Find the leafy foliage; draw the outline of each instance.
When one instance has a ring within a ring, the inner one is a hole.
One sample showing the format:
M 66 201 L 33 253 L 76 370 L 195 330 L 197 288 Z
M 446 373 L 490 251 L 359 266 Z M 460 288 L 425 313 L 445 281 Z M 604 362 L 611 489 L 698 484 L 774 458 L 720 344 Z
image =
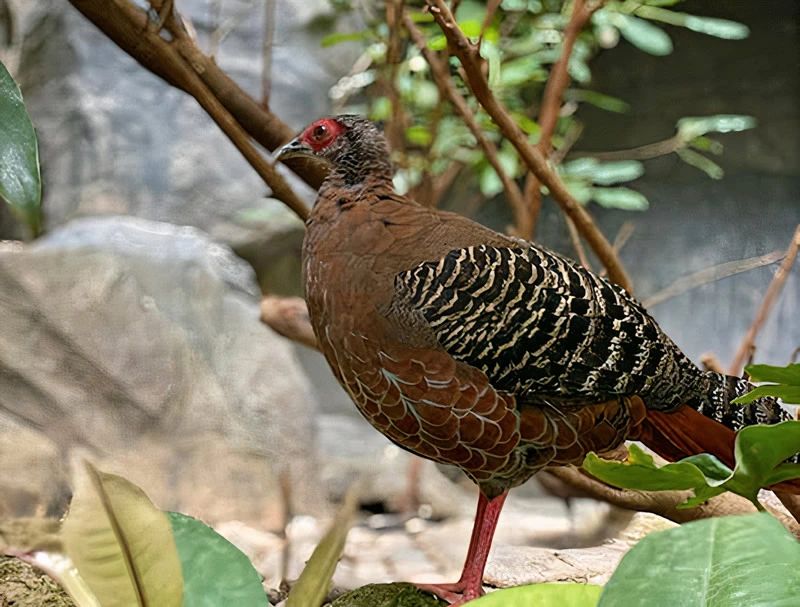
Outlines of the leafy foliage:
M 62 537 L 68 554 L 100 603 L 106 607 L 168 607 L 181 605 L 183 586 L 180 562 L 168 518 L 151 503 L 143 491 L 122 477 L 99 471 L 87 463 L 75 491 L 69 513 L 63 524 Z
M 20 90 L 4 65 L 0 62 L 0 199 L 4 199 L 18 218 L 29 226 L 34 236 L 38 236 L 41 230 L 41 182 L 38 153 L 38 143 L 33 125 L 26 111 Z
M 548 605 L 563 607 L 595 607 L 603 589 L 599 586 L 579 584 L 536 584 L 497 591 L 469 603 L 477 607 L 506 607 L 512 605 L 516 607 L 538 607 Z
M 763 396 L 772 396 L 780 398 L 787 404 L 800 404 L 800 362 L 783 367 L 778 367 L 767 365 L 751 365 L 746 367 L 746 371 L 753 382 L 771 382 L 766 385 L 759 386 L 747 394 L 734 400 L 733 403 L 748 403 Z
M 634 444 L 630 445 L 628 459 L 621 463 L 604 460 L 593 453 L 588 454 L 583 464 L 584 469 L 597 478 L 613 486 L 629 489 L 657 491 L 694 489 L 695 495 L 680 507 L 693 507 L 727 490 L 747 498 L 760 509 L 757 497 L 759 489 L 784 481 L 800 478 L 800 465 L 781 463 L 798 452 L 800 442 L 800 421 L 789 421 L 770 426 L 764 425 L 748 427 L 738 432 L 735 447 L 736 465 L 734 471 L 710 454 L 702 454 L 660 467 L 655 466 L 653 458 Z
M 172 512 L 167 512 L 180 558 L 183 577 L 183 607 L 216 607 L 220 605 L 230 604 L 239 607 L 267 607 L 268 603 L 259 575 L 247 557 L 231 543 L 202 522 L 183 514 Z
M 694 607 L 753 606 L 788 607 L 797 605 L 800 596 L 800 545 L 780 523 L 768 514 L 761 513 L 744 516 L 735 516 L 696 521 L 671 529 L 650 534 L 633 547 L 623 558 L 601 595 L 598 607 L 671 607 L 682 605 Z
M 345 0 L 334 1 L 339 14 L 361 11 L 366 27 L 358 32 L 335 33 L 325 38 L 322 44 L 360 43 L 372 64 L 361 74 L 346 76 L 330 91 L 335 103 L 346 110 L 366 114 L 376 120 L 398 121 L 402 126 L 400 141 L 392 140 L 398 172 L 395 182 L 402 194 L 413 189 L 426 177 L 441 175 L 454 166 L 469 167 L 476 186 L 486 198 L 501 194 L 503 185 L 474 139 L 450 105 L 440 98 L 427 63 L 413 43 L 403 45 L 399 64 L 388 65 L 387 57 L 393 35 L 380 10 L 366 10 L 361 3 Z M 569 20 L 573 3 L 532 0 L 503 0 L 493 18 L 486 23 L 486 2 L 465 0 L 458 5 L 456 18 L 465 35 L 474 41 L 481 39 L 480 53 L 487 60 L 489 85 L 534 144 L 541 130 L 536 121 L 542 94 L 552 66 L 559 59 L 564 30 Z M 691 15 L 669 9 L 681 0 L 652 0 L 645 2 L 611 1 L 593 14 L 589 26 L 577 37 L 567 69 L 573 84 L 564 91 L 565 105 L 552 141 L 556 149 L 573 144 L 582 127 L 575 110 L 584 102 L 611 112 L 628 112 L 629 105 L 607 93 L 590 89 L 592 59 L 604 49 L 611 48 L 622 38 L 645 52 L 660 56 L 671 54 L 674 45 L 660 23 L 687 28 L 699 33 L 732 40 L 745 38 L 750 33 L 746 26 L 730 21 Z M 637 180 L 644 172 L 644 164 L 635 161 L 619 166 L 594 161 L 593 170 L 576 178 L 567 162 L 561 170 L 569 190 L 583 204 L 594 202 L 604 207 L 635 211 L 645 211 L 649 205 L 643 194 L 617 184 Z M 700 152 L 722 153 L 722 145 L 704 137 L 706 133 L 738 131 L 755 125 L 751 117 L 722 115 L 680 120 L 673 147 L 660 153 L 672 153 L 716 180 L 724 176 L 721 167 Z M 459 73 L 459 61 L 445 52 L 447 41 L 429 14 L 411 11 L 411 15 L 425 36 L 427 48 L 438 53 L 440 60 L 449 61 L 451 76 L 487 137 L 497 146 L 501 166 L 511 178 L 520 179 L 527 169 L 471 94 Z

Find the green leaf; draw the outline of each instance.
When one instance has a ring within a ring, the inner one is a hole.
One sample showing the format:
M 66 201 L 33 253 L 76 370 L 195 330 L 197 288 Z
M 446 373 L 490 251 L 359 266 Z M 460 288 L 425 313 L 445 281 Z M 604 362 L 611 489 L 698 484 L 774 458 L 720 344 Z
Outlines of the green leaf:
M 417 125 L 406 128 L 404 132 L 406 140 L 410 143 L 422 146 L 428 146 L 432 140 L 432 136 L 426 127 L 421 125 Z
M 368 29 L 358 32 L 335 33 L 327 35 L 322 39 L 321 44 L 323 48 L 332 46 L 347 42 L 352 42 L 356 41 L 359 42 L 371 38 L 373 33 Z
M 38 143 L 33 125 L 25 108 L 20 89 L 3 64 L 0 61 L 0 197 L 8 203 L 15 215 L 28 225 L 35 237 L 41 233 L 41 181 L 38 152 Z
M 768 513 L 715 518 L 688 523 L 672 529 L 651 533 L 634 546 L 623 558 L 601 595 L 598 607 L 793 607 L 798 604 L 800 581 L 800 545 L 784 527 Z
M 413 13 L 409 13 L 411 18 L 414 23 L 431 23 L 435 20 L 431 13 Z
M 345 497 L 344 502 L 326 534 L 315 549 L 304 570 L 293 586 L 287 599 L 286 607 L 319 607 L 329 590 L 334 572 L 342 553 L 347 535 L 356 511 L 358 500 L 357 486 L 353 485 L 348 491 Z
M 683 25 L 687 28 L 696 32 L 724 39 L 737 40 L 744 39 L 748 37 L 750 33 L 749 29 L 746 25 L 732 21 L 720 19 L 690 15 L 686 15 Z
M 62 536 L 67 552 L 83 578 L 104 607 L 181 607 L 183 586 L 180 562 L 169 520 L 166 515 L 152 504 L 143 491 L 122 477 L 101 472 L 86 462 L 84 472 L 80 474 L 68 515 L 63 524 Z
M 620 187 L 614 188 L 592 188 L 592 199 L 605 208 L 613 208 L 632 211 L 643 211 L 649 209 L 649 203 L 646 197 L 642 194 L 628 188 Z
M 676 126 L 679 135 L 687 142 L 710 132 L 718 132 L 722 133 L 733 132 L 738 132 L 754 128 L 757 124 L 756 120 L 753 116 L 720 114 L 706 117 L 686 117 L 679 120 Z
M 630 181 L 637 179 L 643 175 L 645 171 L 644 166 L 641 162 L 634 160 L 599 163 L 592 169 L 590 177 L 593 183 L 600 185 L 610 185 Z
M 184 578 L 183 597 L 183 607 L 214 607 L 227 604 L 243 607 L 268 607 L 269 604 L 258 573 L 245 555 L 225 538 L 203 523 L 189 516 L 173 512 L 167 512 L 179 555 Z
M 761 364 L 748 365 L 745 369 L 753 382 L 771 382 L 796 386 L 800 386 L 800 362 L 783 367 Z
M 582 89 L 568 89 L 564 95 L 564 99 L 580 102 L 585 102 L 607 111 L 618 113 L 627 113 L 631 107 L 626 102 L 617 98 L 594 91 Z
M 724 171 L 721 167 L 711 160 L 692 150 L 687 148 L 680 148 L 674 151 L 684 162 L 701 170 L 713 179 L 721 180 L 724 176 Z
M 439 51 L 444 50 L 447 46 L 447 39 L 443 34 L 439 34 L 427 41 L 427 47 L 431 50 L 435 51 Z
M 698 150 L 708 152 L 717 155 L 721 155 L 724 150 L 723 144 L 713 139 L 703 136 L 699 136 L 689 142 L 690 146 Z
M 800 386 L 794 386 L 770 384 L 759 386 L 750 392 L 733 400 L 732 403 L 737 404 L 746 404 L 765 396 L 770 396 L 779 398 L 787 404 L 800 404 Z
M 481 607 L 542 607 L 546 606 L 571 607 L 595 607 L 601 595 L 603 588 L 599 586 L 569 583 L 570 584 L 548 583 L 516 587 L 497 591 L 470 602 L 470 606 Z
M 493 167 L 487 164 L 481 172 L 479 185 L 484 196 L 490 197 L 498 194 L 504 190 L 502 182 Z M 515 151 L 506 147 L 502 147 L 498 152 L 498 159 L 501 166 L 504 171 L 512 180 L 517 173 L 519 166 L 518 158 Z
M 669 55 L 673 49 L 673 45 L 669 36 L 661 29 L 642 19 L 628 15 L 617 14 L 614 22 L 623 37 L 636 47 L 643 51 L 656 56 L 662 56 Z
M 735 445 L 736 468 L 732 471 L 712 455 L 702 454 L 656 468 L 652 458 L 634 444 L 630 446 L 628 461 L 622 463 L 607 461 L 590 452 L 582 465 L 589 473 L 601 480 L 616 487 L 640 490 L 678 490 L 695 489 L 696 496 L 684 506 L 694 506 L 725 490 L 729 490 L 750 500 L 758 507 L 757 496 L 759 489 L 781 481 L 792 479 L 793 467 L 786 468 L 782 463 L 797 452 L 800 444 L 800 421 L 787 421 L 779 424 L 750 426 L 738 432 Z

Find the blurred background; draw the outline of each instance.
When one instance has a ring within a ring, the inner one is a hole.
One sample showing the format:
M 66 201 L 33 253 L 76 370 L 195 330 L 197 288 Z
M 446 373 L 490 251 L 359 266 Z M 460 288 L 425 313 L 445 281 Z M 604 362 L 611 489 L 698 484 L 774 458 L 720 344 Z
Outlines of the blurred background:
M 262 574 L 279 577 L 277 553 L 287 521 L 294 516 L 297 568 L 319 534 L 318 522 L 358 474 L 367 479 L 362 502 L 373 516 L 352 540 L 356 546 L 337 575 L 344 585 L 459 571 L 475 492 L 427 462 L 409 498 L 409 456 L 369 427 L 337 384 L 320 355 L 277 334 L 258 320 L 261 294 L 301 295 L 300 264 L 303 224 L 266 189 L 265 185 L 196 101 L 144 69 L 64 0 L 0 0 L 0 58 L 18 81 L 39 139 L 43 186 L 44 234 L 34 241 L 5 205 L 0 205 L 0 514 L 60 513 L 69 498 L 67 467 L 75 455 L 87 455 L 108 471 L 122 473 L 147 491 L 160 507 L 201 517 L 250 550 Z M 680 118 L 726 114 L 752 116 L 758 124 L 740 132 L 709 135 L 712 165 L 670 152 L 645 161 L 624 186 L 643 196 L 602 196 L 585 202 L 609 240 L 626 233 L 620 255 L 636 291 L 670 337 L 695 361 L 712 351 L 726 368 L 756 313 L 800 218 L 800 24 L 796 0 L 709 2 L 689 0 L 675 10 L 744 24 L 750 35 L 709 34 L 659 21 L 671 41 L 667 49 L 660 33 L 621 25 L 611 7 L 591 26 L 557 132 L 558 146 L 571 139 L 567 162 L 580 160 L 581 154 L 627 150 L 673 138 Z M 387 119 L 385 81 L 379 57 L 384 5 L 369 0 L 178 0 L 177 7 L 194 28 L 199 46 L 250 95 L 262 97 L 265 26 L 271 33 L 268 107 L 296 130 L 333 111 L 349 110 Z M 502 231 L 514 221 L 497 179 L 469 138 L 445 148 L 452 115 L 437 115 L 440 102 L 408 48 L 396 81 L 408 116 L 398 163 L 398 187 L 419 192 L 423 179 L 446 173 L 443 157 L 458 163 L 438 206 L 461 212 Z M 496 543 L 569 547 L 593 545 L 614 534 L 629 520 L 606 504 L 556 497 L 533 481 L 518 492 Z M 559 31 L 561 2 L 503 2 L 504 19 L 532 20 L 531 50 L 524 50 L 524 34 L 499 27 L 498 37 L 520 46 L 508 80 L 498 84 L 523 117 L 536 115 L 549 63 L 526 58 L 554 46 L 536 38 Z M 800 277 L 795 270 L 756 341 L 755 361 L 785 366 L 800 346 Z M 567 224 L 559 207 L 545 195 L 535 240 L 575 258 Z M 730 266 L 735 275 L 689 278 L 683 291 L 662 290 L 702 269 L 772 254 L 770 259 Z M 480 22 L 482 3 L 465 1 L 458 10 Z M 295 191 L 310 205 L 315 193 L 290 175 Z M 509 152 L 508 169 L 522 184 L 525 173 Z M 386 515 L 410 510 L 414 525 Z M 434 45 L 433 24 L 420 24 Z M 572 173 L 575 192 L 587 185 Z M 502 151 L 504 143 L 486 126 Z

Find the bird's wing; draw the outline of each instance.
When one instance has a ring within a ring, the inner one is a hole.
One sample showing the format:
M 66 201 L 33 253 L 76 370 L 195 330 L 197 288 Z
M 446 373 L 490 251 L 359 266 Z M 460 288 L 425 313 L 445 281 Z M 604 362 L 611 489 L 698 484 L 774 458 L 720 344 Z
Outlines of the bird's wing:
M 642 394 L 666 385 L 675 391 L 683 364 L 693 366 L 664 334 L 639 303 L 623 291 L 568 260 L 546 250 L 520 241 L 518 246 L 474 246 L 452 250 L 439 261 L 422 263 L 396 276 L 393 307 L 411 309 L 422 315 L 449 355 L 484 372 L 494 387 L 520 396 L 527 393 L 552 397 L 602 400 L 613 395 Z M 665 408 L 673 406 L 667 394 L 656 394 L 656 401 Z

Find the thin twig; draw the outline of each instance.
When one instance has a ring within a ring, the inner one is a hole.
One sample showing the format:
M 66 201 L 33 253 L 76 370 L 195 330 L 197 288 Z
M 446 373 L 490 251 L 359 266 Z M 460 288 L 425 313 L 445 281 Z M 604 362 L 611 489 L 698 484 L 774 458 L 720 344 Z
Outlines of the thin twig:
M 798 225 L 786 253 L 785 257 L 766 292 L 764 298 L 757 314 L 746 334 L 739 348 L 729 369 L 729 375 L 738 375 L 742 370 L 743 364 L 754 345 L 754 341 L 759 331 L 765 322 L 787 279 L 800 247 L 800 225 Z
M 200 50 L 194 39 L 183 30 L 181 37 L 170 42 L 146 30 L 148 21 L 142 10 L 129 0 L 116 0 L 109 2 L 102 0 L 69 0 L 71 4 L 104 33 L 111 40 L 148 70 L 173 86 L 191 94 L 188 88 L 196 85 L 194 79 L 189 79 L 187 70 L 195 73 L 215 97 L 250 136 L 267 149 L 272 151 L 295 136 L 295 130 L 246 93 L 207 55 Z M 290 160 L 286 164 L 311 186 L 317 188 L 327 174 L 327 169 L 319 163 L 294 162 Z M 171 32 L 175 37 L 175 30 L 182 30 L 175 25 L 183 20 L 168 17 L 165 26 L 173 25 Z M 173 10 L 173 17 L 178 13 Z
M 496 146 L 488 138 L 470 110 L 465 99 L 458 91 L 451 78 L 448 70 L 431 50 L 427 48 L 423 34 L 408 14 L 404 14 L 404 24 L 412 39 L 430 66 L 432 76 L 439 90 L 441 97 L 450 101 L 485 153 L 487 160 L 496 172 L 503 186 L 515 219 L 515 231 L 517 236 L 530 239 L 532 235 L 532 226 L 530 222 L 530 217 L 521 192 L 515 181 L 507 175 L 500 162 Z
M 778 262 L 786 256 L 786 251 L 775 251 L 768 254 L 747 259 L 728 262 L 700 270 L 689 275 L 681 277 L 668 286 L 644 300 L 643 305 L 649 308 L 698 287 L 760 267 Z
M 610 244 L 597 227 L 591 217 L 569 192 L 544 154 L 528 142 L 527 137 L 508 112 L 490 90 L 482 67 L 483 61 L 474 45 L 471 44 L 455 21 L 444 0 L 426 0 L 435 19 L 446 38 L 451 51 L 461 62 L 469 85 L 476 98 L 506 137 L 514 146 L 525 164 L 549 190 L 562 209 L 574 222 L 580 234 L 588 243 L 601 263 L 608 268 L 609 279 L 631 292 L 631 283 Z
M 480 50 L 487 28 L 491 23 L 502 1 L 503 0 L 487 0 L 486 15 L 482 24 L 477 45 Z
M 628 160 L 645 160 L 664 156 L 680 149 L 686 147 L 686 141 L 678 135 L 676 135 L 665 140 L 644 145 L 629 149 L 613 151 L 597 152 L 574 152 L 570 154 L 570 158 L 593 158 L 600 161 L 605 162 Z
M 720 362 L 714 354 L 710 352 L 708 352 L 701 355 L 700 360 L 702 366 L 704 370 L 708 371 L 712 371 L 717 373 L 726 374 Z
M 74 6 L 116 43 L 151 71 L 171 84 L 193 96 L 223 131 L 270 188 L 274 197 L 281 201 L 303 219 L 307 217 L 308 209 L 278 171 L 262 157 L 250 141 L 248 134 L 229 110 L 227 105 L 215 94 L 213 83 L 217 86 L 229 80 L 243 99 L 259 108 L 258 116 L 272 117 L 271 124 L 284 125 L 277 118 L 267 112 L 242 91 L 201 52 L 174 7 L 166 16 L 165 27 L 173 37 L 173 41 L 166 41 L 158 33 L 147 31 L 149 19 L 146 12 L 128 0 L 116 0 L 112 2 L 103 2 L 99 0 L 70 0 Z M 222 82 L 214 82 L 212 76 L 199 67 L 205 64 L 215 67 L 215 77 Z M 277 146 L 272 134 L 272 142 Z
M 592 271 L 591 265 L 576 228 L 573 221 L 568 216 L 566 220 L 573 246 L 575 249 L 581 264 L 585 268 Z
M 568 69 L 570 57 L 578 36 L 594 12 L 604 4 L 605 0 L 594 2 L 588 8 L 583 0 L 575 0 L 572 9 L 569 21 L 564 31 L 560 57 L 553 66 L 547 81 L 544 91 L 539 119 L 539 125 L 541 129 L 540 138 L 537 144 L 538 149 L 546 156 L 550 155 L 552 147 L 552 137 L 555 132 L 561 107 L 564 92 L 570 81 Z M 527 199 L 530 208 L 538 213 L 541 208 L 541 198 L 542 194 L 540 180 L 535 172 L 527 177 L 531 183 L 526 185 Z M 559 159 L 551 158 L 554 164 L 558 164 L 574 141 L 559 155 Z
M 261 77 L 262 89 L 262 103 L 264 107 L 269 107 L 269 101 L 271 90 L 272 50 L 274 44 L 275 24 L 275 12 L 276 0 L 265 0 L 264 37 L 262 47 L 262 73 Z
M 260 318 L 262 322 L 284 337 L 313 349 L 319 349 L 318 343 L 311 324 L 307 307 L 305 301 L 298 297 L 285 297 L 269 295 L 262 298 L 260 309 Z

